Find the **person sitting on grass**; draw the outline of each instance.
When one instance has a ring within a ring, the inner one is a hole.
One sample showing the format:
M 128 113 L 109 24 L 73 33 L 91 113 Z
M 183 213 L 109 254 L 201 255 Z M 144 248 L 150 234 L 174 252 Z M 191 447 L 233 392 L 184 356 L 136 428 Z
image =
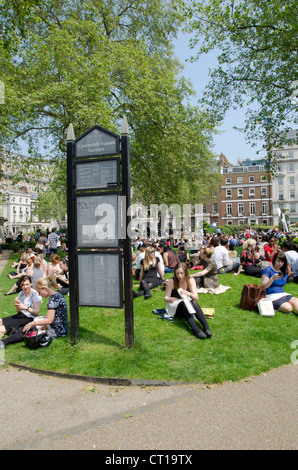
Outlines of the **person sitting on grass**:
M 176 254 L 169 246 L 164 244 L 159 247 L 159 251 L 163 258 L 165 269 L 164 267 L 164 272 L 167 273 L 173 273 L 174 269 L 177 264 L 179 260 L 178 256 Z
M 191 267 L 190 261 L 189 254 L 185 249 L 185 245 L 184 244 L 180 244 L 178 250 L 177 255 L 179 259 L 180 262 L 185 262 L 188 267 Z
M 240 263 L 241 267 L 245 273 L 247 275 L 259 278 L 262 276 L 262 269 L 260 265 L 260 256 L 257 250 L 256 245 L 256 240 L 252 238 L 248 238 L 243 244 L 243 250 L 240 257 Z
M 184 301 L 179 302 L 176 308 L 175 315 L 181 315 L 186 320 L 195 336 L 200 339 L 204 339 L 212 336 L 210 328 L 203 312 L 197 301 L 198 301 L 198 295 L 195 280 L 189 276 L 187 265 L 184 263 L 179 262 L 174 269 L 174 277 L 168 280 L 165 293 L 164 299 L 166 303 L 173 304 L 174 309 L 177 299 L 182 299 L 181 295 L 186 295 L 190 300 L 191 305 L 193 308 L 195 313 L 190 313 Z M 201 323 L 204 329 L 204 333 L 196 324 L 196 319 Z
M 276 252 L 272 260 L 272 265 L 266 267 L 263 272 L 262 279 L 262 286 L 266 288 L 266 298 L 272 301 L 274 309 L 284 313 L 292 313 L 294 309 L 297 315 L 298 311 L 298 298 L 284 292 L 283 286 L 287 283 L 288 273 L 288 268 L 287 259 L 284 253 L 280 252 Z
M 229 258 L 228 245 L 228 238 L 226 237 L 221 236 L 219 242 L 220 240 L 220 244 L 214 248 L 214 253 L 212 256 L 212 258 L 215 262 L 217 266 L 217 272 L 218 274 L 222 274 L 230 272 L 237 272 L 240 265 L 240 263 L 236 262 L 232 263 Z
M 20 281 L 20 286 L 22 290 L 14 301 L 17 312 L 17 314 L 0 319 L 0 338 L 7 334 L 12 334 L 1 341 L 0 345 L 3 350 L 8 344 L 19 342 L 23 339 L 22 327 L 29 323 L 39 315 L 41 304 L 41 299 L 36 291 L 32 287 L 32 281 L 30 277 L 25 274 Z
M 47 316 L 35 318 L 32 322 L 26 324 L 23 329 L 23 334 L 35 326 L 50 326 L 49 331 L 49 335 L 55 338 L 65 336 L 69 333 L 68 318 L 67 303 L 64 296 L 60 293 L 55 291 L 52 281 L 46 278 L 42 278 L 37 281 L 35 286 L 38 293 L 42 298 L 48 298 L 47 307 Z
M 8 277 L 12 278 L 22 273 L 27 267 L 28 256 L 26 252 L 22 253 L 20 260 L 16 263 L 12 263 L 14 264 L 10 267 L 16 268 L 16 273 L 13 275 L 9 274 Z
M 264 250 L 266 261 L 271 262 L 272 262 L 273 258 L 276 253 L 280 251 L 280 248 L 275 237 L 273 235 L 264 246 Z
M 133 290 L 133 296 L 138 297 L 144 295 L 145 299 L 152 297 L 152 295 L 149 290 L 160 285 L 164 282 L 163 273 L 160 267 L 160 261 L 155 255 L 155 249 L 150 246 L 145 249 L 145 258 L 141 261 L 140 266 L 140 275 L 139 280 L 140 286 L 140 290 L 138 293 Z
M 50 256 L 50 261 L 47 268 L 47 277 L 49 277 L 53 275 L 56 276 L 62 272 L 62 270 L 60 266 L 60 256 L 54 253 L 53 252 Z
M 18 274 L 14 275 L 14 276 L 9 273 L 8 276 L 11 279 L 18 279 L 22 277 L 26 274 L 29 276 L 33 275 L 32 274 L 33 265 L 33 261 L 32 260 L 28 258 L 26 262 L 26 266 L 24 269 L 20 269 Z
M 66 257 L 60 261 L 61 273 L 59 273 L 56 277 L 56 283 L 60 285 L 60 289 L 59 292 L 64 295 L 67 295 L 69 292 L 69 271 L 68 258 Z
M 283 253 L 284 251 L 288 263 L 291 267 L 292 274 L 289 280 L 287 281 L 292 280 L 296 283 L 298 283 L 298 255 L 297 251 L 295 251 L 294 247 L 291 242 L 287 241 L 286 240 L 283 244 Z
M 217 288 L 219 286 L 219 282 L 217 272 L 217 267 L 215 261 L 212 259 L 213 249 L 205 247 L 200 249 L 200 256 L 201 262 L 203 266 L 203 270 L 199 272 L 192 274 L 192 277 L 195 278 L 197 288 L 202 286 L 207 289 Z

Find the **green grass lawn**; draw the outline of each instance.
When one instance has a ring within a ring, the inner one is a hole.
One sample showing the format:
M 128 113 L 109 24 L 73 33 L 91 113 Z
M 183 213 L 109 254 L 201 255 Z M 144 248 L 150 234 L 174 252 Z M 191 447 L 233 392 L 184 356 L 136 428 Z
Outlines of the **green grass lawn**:
M 5 362 L 17 363 L 35 368 L 100 377 L 113 377 L 135 379 L 180 381 L 216 383 L 228 380 L 236 381 L 251 375 L 256 375 L 290 362 L 292 352 L 291 343 L 297 339 L 297 314 L 286 315 L 276 312 L 274 317 L 260 317 L 257 312 L 245 311 L 239 308 L 242 286 L 247 283 L 261 283 L 260 279 L 249 277 L 244 274 L 237 276 L 226 274 L 219 277 L 221 283 L 232 288 L 221 295 L 199 294 L 199 304 L 203 307 L 215 307 L 215 318 L 208 321 L 214 336 L 210 339 L 200 340 L 193 336 L 186 322 L 178 318 L 172 323 L 157 318 L 151 309 L 164 307 L 164 291 L 160 290 L 153 292 L 153 297 L 146 300 L 142 297 L 134 299 L 134 331 L 135 343 L 133 349 L 126 349 L 125 344 L 124 310 L 80 307 L 80 340 L 75 346 L 71 345 L 69 337 L 56 339 L 48 348 L 33 351 L 29 350 L 21 343 L 8 346 L 5 352 Z M 4 296 L 13 283 L 7 276 L 12 260 L 17 258 L 14 254 L 1 275 L 1 317 L 15 313 L 13 302 L 14 296 Z M 297 296 L 298 292 L 297 284 L 290 283 L 285 287 L 287 292 Z M 41 315 L 46 313 L 46 300 L 42 301 Z

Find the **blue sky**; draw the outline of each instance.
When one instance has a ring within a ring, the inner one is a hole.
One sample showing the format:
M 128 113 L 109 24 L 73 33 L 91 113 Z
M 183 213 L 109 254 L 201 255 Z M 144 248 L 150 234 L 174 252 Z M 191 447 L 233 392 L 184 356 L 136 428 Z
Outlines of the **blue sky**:
M 237 164 L 238 159 L 247 158 L 260 158 L 260 154 L 256 155 L 257 147 L 252 147 L 246 142 L 244 134 L 232 128 L 236 125 L 241 128 L 244 124 L 245 116 L 245 110 L 240 108 L 237 110 L 231 110 L 227 114 L 223 124 L 218 130 L 224 131 L 214 137 L 214 146 L 213 151 L 218 155 L 222 152 L 232 164 Z M 185 62 L 195 52 L 188 47 L 189 36 L 185 34 L 180 34 L 178 39 L 175 43 L 175 54 L 184 66 L 184 70 L 182 74 L 191 81 L 197 96 L 192 104 L 196 105 L 199 97 L 201 97 L 203 91 L 209 80 L 208 74 L 210 69 L 216 66 L 216 53 L 210 53 L 200 58 L 199 62 Z

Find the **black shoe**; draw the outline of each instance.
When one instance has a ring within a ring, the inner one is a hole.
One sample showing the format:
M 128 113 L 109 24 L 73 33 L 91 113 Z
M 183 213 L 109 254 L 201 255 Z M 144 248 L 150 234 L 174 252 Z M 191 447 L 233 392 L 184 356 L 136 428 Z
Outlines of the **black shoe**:
M 144 298 L 147 299 L 152 297 L 152 294 L 150 293 L 146 294 L 145 293 Z
M 201 331 L 196 335 L 197 338 L 202 339 L 206 339 L 207 338 L 206 334 Z
M 206 336 L 209 338 L 213 335 L 212 334 L 211 330 L 207 329 L 205 331 Z
M 133 290 L 133 298 L 136 298 L 140 296 L 144 295 L 144 291 L 142 290 L 138 292 L 138 293 Z

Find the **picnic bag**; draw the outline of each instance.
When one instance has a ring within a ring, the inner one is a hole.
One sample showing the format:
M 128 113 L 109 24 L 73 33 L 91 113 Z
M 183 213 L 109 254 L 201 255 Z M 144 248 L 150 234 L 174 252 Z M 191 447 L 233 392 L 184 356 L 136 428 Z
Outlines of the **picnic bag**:
M 246 310 L 258 310 L 257 304 L 261 299 L 266 297 L 266 290 L 263 286 L 256 284 L 245 284 L 243 287 L 241 294 L 240 304 L 240 308 Z

